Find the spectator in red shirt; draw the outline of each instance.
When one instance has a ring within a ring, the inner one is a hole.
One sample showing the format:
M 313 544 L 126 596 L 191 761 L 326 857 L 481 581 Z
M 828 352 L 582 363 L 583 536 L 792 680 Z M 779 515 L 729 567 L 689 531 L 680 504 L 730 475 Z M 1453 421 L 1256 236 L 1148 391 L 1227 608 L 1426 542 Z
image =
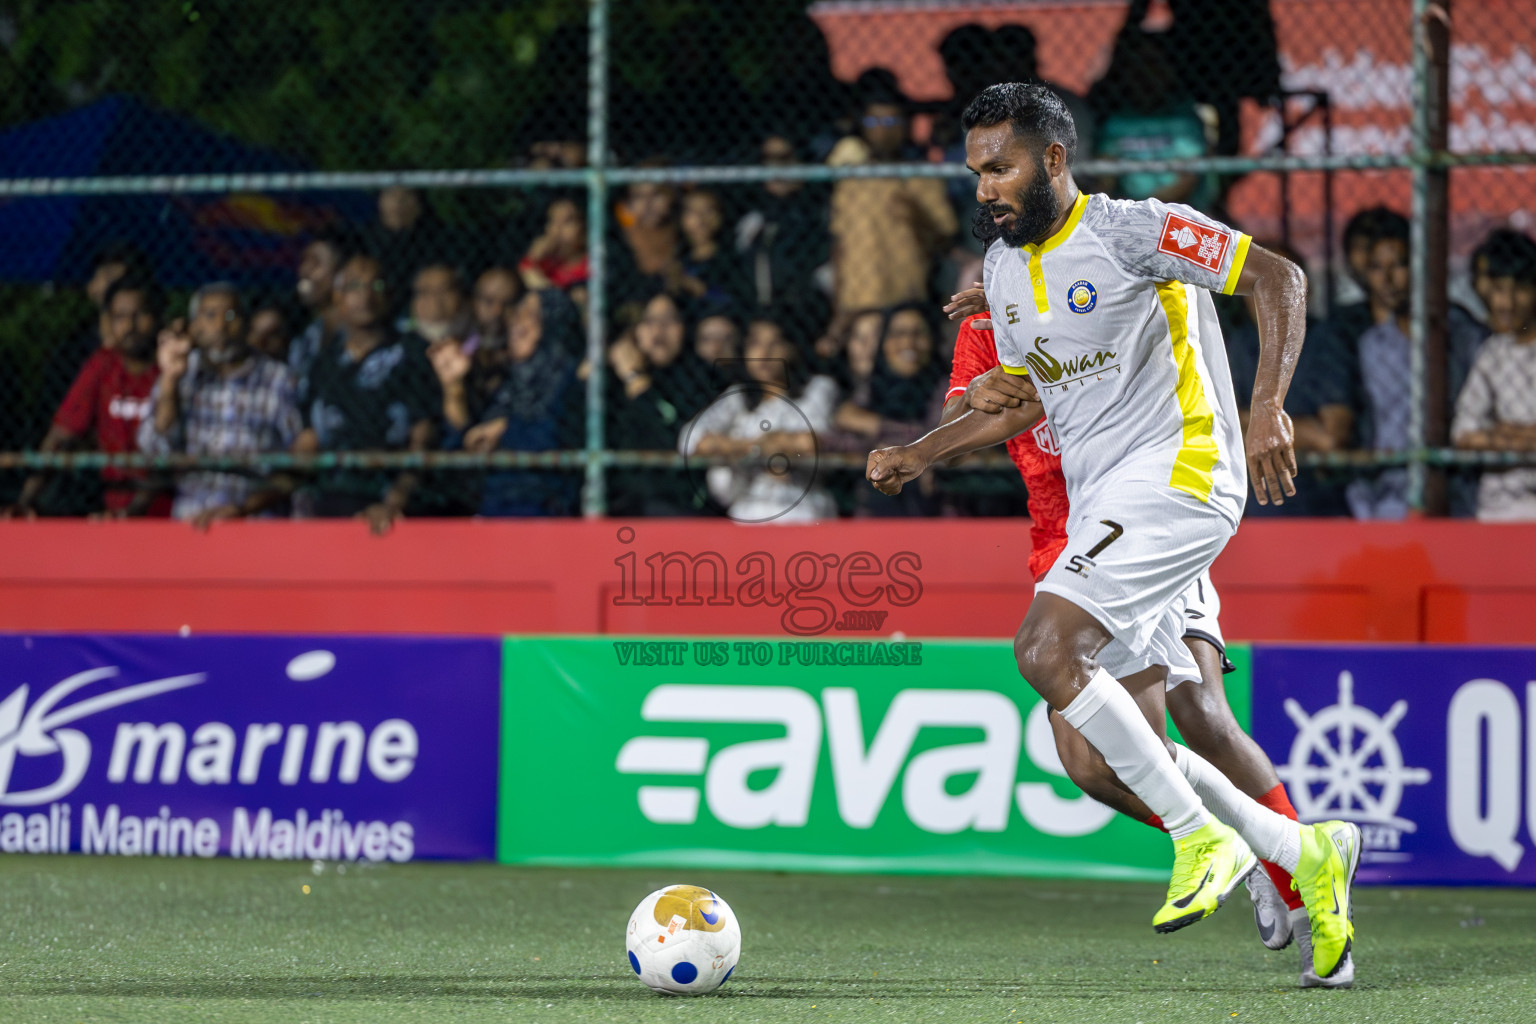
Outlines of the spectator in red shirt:
M 584 286 L 589 276 L 586 216 L 581 206 L 574 198 L 562 197 L 550 202 L 546 212 L 546 225 L 543 233 L 534 240 L 518 268 L 528 289 L 535 290 L 552 287 L 569 292 L 574 286 Z
M 89 358 L 66 394 L 39 449 L 46 452 L 91 446 L 103 453 L 136 452 L 139 423 L 151 412 L 151 391 L 159 373 L 155 360 L 155 342 L 163 305 L 162 293 L 150 278 L 131 272 L 113 282 L 105 297 L 107 335 L 103 347 Z M 170 516 L 171 494 L 164 486 L 155 486 L 143 471 L 108 467 L 100 471 L 104 486 L 104 507 L 108 516 Z M 12 514 L 32 516 L 46 477 L 37 473 L 27 480 Z

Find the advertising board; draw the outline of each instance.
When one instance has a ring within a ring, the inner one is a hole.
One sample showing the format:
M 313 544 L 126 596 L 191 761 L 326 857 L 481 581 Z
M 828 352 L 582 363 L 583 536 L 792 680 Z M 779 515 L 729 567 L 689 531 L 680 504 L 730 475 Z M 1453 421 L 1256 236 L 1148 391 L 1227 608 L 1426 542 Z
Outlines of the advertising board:
M 1302 820 L 1341 818 L 1359 823 L 1364 839 L 1360 881 L 1395 884 L 1536 884 L 1536 704 L 1536 649 L 1495 647 L 1330 645 L 1313 647 L 1260 646 L 1253 649 L 1253 734 L 1272 758 Z
M 1008 641 L 944 642 L 511 637 L 506 641 L 499 858 L 507 862 L 1006 874 L 1163 879 L 1172 853 L 1166 837 L 1084 796 L 1064 775 L 1042 702 L 1018 675 Z M 1231 677 L 1235 704 L 1245 706 L 1246 674 Z
M 0 635 L 0 838 L 0 852 L 394 861 L 428 858 L 474 859 L 492 857 L 497 746 L 498 642 L 492 639 L 364 638 L 279 636 Z

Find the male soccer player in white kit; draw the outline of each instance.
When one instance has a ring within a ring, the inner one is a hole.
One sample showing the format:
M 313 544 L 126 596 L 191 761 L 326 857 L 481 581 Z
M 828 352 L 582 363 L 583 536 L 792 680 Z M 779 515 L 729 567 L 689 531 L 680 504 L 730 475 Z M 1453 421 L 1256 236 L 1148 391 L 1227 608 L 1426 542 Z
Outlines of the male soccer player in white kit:
M 934 462 L 1015 436 L 1044 412 L 1059 443 L 1070 502 L 1066 546 L 1041 583 L 1015 639 L 1016 660 L 1023 677 L 1097 749 L 1126 786 L 1164 823 L 1176 846 L 1168 899 L 1152 921 L 1159 932 L 1178 929 L 1213 913 L 1254 865 L 1253 848 L 1294 875 L 1311 921 L 1314 969 L 1324 979 L 1340 970 L 1351 947 L 1350 890 L 1361 846 L 1357 827 L 1340 821 L 1304 827 L 1261 806 L 1186 749 L 1170 759 L 1163 732 L 1163 680 L 1186 666 L 1183 593 L 1219 554 L 1241 518 L 1250 466 L 1260 502 L 1295 493 L 1291 428 L 1281 404 L 1305 333 L 1305 278 L 1298 267 L 1188 207 L 1081 194 L 1069 172 L 1077 133 L 1060 98 L 1043 86 L 1010 83 L 988 87 L 964 111 L 968 166 L 978 175 L 977 198 L 992 214 L 1003 236 L 988 248 L 984 280 L 1000 361 L 1017 403 L 992 416 L 972 410 L 911 445 L 871 453 L 867 475 L 878 488 L 891 494 Z M 1247 464 L 1225 352 L 1209 290 L 1253 295 L 1262 342 L 1247 444 Z M 1105 666 L 1130 672 L 1119 682 Z

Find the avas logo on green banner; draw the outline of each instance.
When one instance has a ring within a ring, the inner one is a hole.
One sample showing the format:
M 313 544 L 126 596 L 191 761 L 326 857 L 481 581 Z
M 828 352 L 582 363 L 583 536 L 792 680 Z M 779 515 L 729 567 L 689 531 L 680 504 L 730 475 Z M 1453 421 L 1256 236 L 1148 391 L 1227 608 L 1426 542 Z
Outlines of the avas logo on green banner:
M 1090 875 L 1156 878 L 1166 873 L 1167 838 L 1082 796 L 1061 770 L 1043 703 L 1017 676 L 1007 642 L 954 642 L 877 646 L 734 643 L 721 658 L 719 641 L 659 643 L 660 656 L 637 658 L 633 640 L 605 638 L 508 638 L 505 649 L 498 855 L 503 861 Z
M 661 684 L 647 692 L 639 716 L 646 722 L 767 725 L 783 730 L 783 737 L 724 744 L 711 751 L 707 736 L 638 736 L 623 744 L 615 765 L 621 774 L 695 776 L 695 784 L 641 785 L 636 795 L 640 811 L 651 823 L 692 824 L 699 819 L 701 791 L 713 819 L 739 829 L 806 826 L 823 745 L 828 753 L 837 816 L 846 826 L 870 829 L 892 797 L 898 775 L 900 811 L 919 830 L 937 834 L 1004 831 L 1014 802 L 1029 825 L 1051 835 L 1082 835 L 1102 829 L 1114 812 L 1082 796 L 1061 798 L 1049 782 L 1015 782 L 1025 730 L 1018 706 L 1003 693 L 981 690 L 899 689 L 880 721 L 865 723 L 857 689 L 843 686 L 826 687 L 817 696 L 793 686 L 727 684 Z M 1036 702 L 1029 715 L 1030 758 L 1053 774 L 1061 774 L 1043 704 Z M 979 740 L 946 744 L 913 754 L 923 729 L 976 730 Z M 755 789 L 748 780 L 768 772 L 772 781 Z M 959 792 L 951 792 L 951 779 L 970 779 Z

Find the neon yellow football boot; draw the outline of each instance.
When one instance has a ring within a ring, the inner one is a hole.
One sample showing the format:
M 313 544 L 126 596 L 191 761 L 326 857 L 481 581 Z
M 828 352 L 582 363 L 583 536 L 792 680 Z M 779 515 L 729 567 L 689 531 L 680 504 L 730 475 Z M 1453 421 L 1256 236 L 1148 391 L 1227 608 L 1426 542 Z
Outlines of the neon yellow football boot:
M 1157 932 L 1171 932 L 1199 921 L 1215 912 L 1255 866 L 1258 861 L 1249 847 L 1233 829 L 1213 819 L 1194 833 L 1175 842 L 1175 860 L 1166 903 L 1154 917 L 1153 926 Z
M 1300 859 L 1294 883 L 1306 906 L 1310 923 L 1314 973 L 1319 979 L 1328 980 L 1340 971 L 1348 960 L 1354 934 L 1352 919 L 1351 889 L 1359 861 L 1362 843 L 1360 830 L 1355 824 L 1334 820 L 1303 827 Z

